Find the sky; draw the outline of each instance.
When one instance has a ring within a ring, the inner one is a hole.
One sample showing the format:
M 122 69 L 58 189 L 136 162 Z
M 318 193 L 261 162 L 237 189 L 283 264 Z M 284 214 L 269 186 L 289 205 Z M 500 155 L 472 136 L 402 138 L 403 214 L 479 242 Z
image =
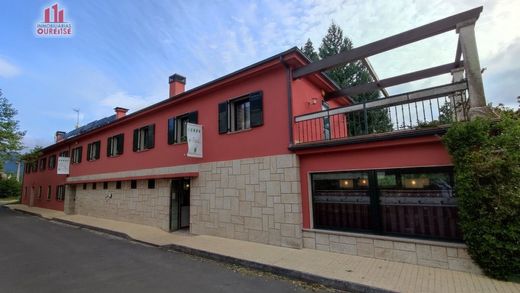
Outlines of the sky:
M 331 23 L 336 22 L 357 47 L 481 5 L 485 7 L 475 27 L 481 67 L 486 68 L 483 75 L 486 98 L 495 105 L 501 103 L 514 108 L 518 107 L 520 64 L 516 58 L 520 58 L 520 0 L 471 1 L 417 0 L 413 1 L 329 0 L 206 1 L 123 1 L 115 0 L 9 1 L 3 0 L 0 16 L 0 89 L 17 110 L 21 129 L 27 131 L 24 142 L 27 147 L 51 145 L 56 130 L 71 131 L 76 124 L 77 115 L 72 109 L 80 109 L 80 125 L 111 115 L 115 106 L 129 108 L 131 112 L 168 98 L 168 77 L 176 72 L 187 77 L 187 90 L 296 46 L 301 47 L 309 37 L 317 48 Z M 370 61 L 381 79 L 454 61 L 457 38 L 456 32 L 452 31 L 432 38 L 371 57 Z M 55 3 L 65 10 L 65 21 L 72 23 L 74 34 L 71 38 L 37 38 L 34 33 L 36 23 L 42 21 L 44 9 Z M 447 75 L 387 89 L 393 94 L 449 82 L 451 77 Z

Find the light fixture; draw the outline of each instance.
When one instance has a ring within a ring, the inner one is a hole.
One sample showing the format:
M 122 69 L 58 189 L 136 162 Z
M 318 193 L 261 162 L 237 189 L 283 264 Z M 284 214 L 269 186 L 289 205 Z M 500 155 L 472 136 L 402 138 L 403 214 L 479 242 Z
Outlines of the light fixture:
M 318 100 L 317 98 L 312 98 L 311 100 L 307 102 L 309 106 L 312 105 L 313 105 L 317 104 Z

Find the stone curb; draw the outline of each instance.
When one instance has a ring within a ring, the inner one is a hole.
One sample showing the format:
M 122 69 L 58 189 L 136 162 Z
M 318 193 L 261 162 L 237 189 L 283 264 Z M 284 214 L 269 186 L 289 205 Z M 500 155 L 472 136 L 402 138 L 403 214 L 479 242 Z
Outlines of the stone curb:
M 174 244 L 163 245 L 159 245 L 135 239 L 124 233 L 94 226 L 78 223 L 53 217 L 48 220 L 62 223 L 78 227 L 112 235 L 125 239 L 136 242 L 167 250 L 171 250 L 221 262 L 243 266 L 249 268 L 263 271 L 301 281 L 319 284 L 336 289 L 352 292 L 381 293 L 386 293 L 397 292 L 389 290 L 338 279 L 328 278 L 304 272 L 256 262 L 215 253 L 186 246 Z M 46 219 L 39 214 L 14 208 L 13 210 Z

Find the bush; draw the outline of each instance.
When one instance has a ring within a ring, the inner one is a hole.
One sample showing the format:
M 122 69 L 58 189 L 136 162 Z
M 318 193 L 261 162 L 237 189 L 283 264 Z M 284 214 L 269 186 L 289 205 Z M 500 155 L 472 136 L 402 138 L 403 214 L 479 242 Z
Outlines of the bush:
M 453 124 L 443 139 L 453 159 L 455 172 L 455 188 L 458 199 L 460 224 L 469 253 L 473 259 L 487 275 L 501 279 L 506 279 L 520 273 L 520 114 L 502 109 L 498 113 L 501 118 L 497 120 L 485 119 L 477 119 L 473 121 Z
M 17 181 L 16 180 L 15 178 L 11 178 L 9 179 L 0 179 L 0 198 L 15 197 L 16 197 L 20 196 L 21 190 L 21 183 Z

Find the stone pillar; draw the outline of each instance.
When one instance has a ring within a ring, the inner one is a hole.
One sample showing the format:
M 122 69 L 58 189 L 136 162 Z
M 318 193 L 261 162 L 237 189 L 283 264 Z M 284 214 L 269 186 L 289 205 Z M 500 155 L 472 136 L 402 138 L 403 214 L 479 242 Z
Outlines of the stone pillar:
M 65 191 L 64 206 L 64 210 L 65 214 L 75 214 L 75 203 L 76 191 L 76 187 L 77 186 L 68 184 L 66 185 L 65 186 Z
M 450 95 L 449 97 L 453 107 L 453 112 L 452 117 L 453 121 L 463 121 L 467 119 L 467 106 L 465 96 L 465 91 L 462 91 L 455 94 Z M 452 79 L 452 83 L 456 83 L 460 82 L 464 80 L 464 68 L 456 68 L 451 71 Z
M 481 70 L 477 47 L 474 28 L 476 20 L 456 25 L 458 34 L 464 61 L 464 66 L 468 83 L 469 100 L 470 106 L 469 113 L 470 119 L 485 116 L 488 111 L 484 91 L 482 79 Z

